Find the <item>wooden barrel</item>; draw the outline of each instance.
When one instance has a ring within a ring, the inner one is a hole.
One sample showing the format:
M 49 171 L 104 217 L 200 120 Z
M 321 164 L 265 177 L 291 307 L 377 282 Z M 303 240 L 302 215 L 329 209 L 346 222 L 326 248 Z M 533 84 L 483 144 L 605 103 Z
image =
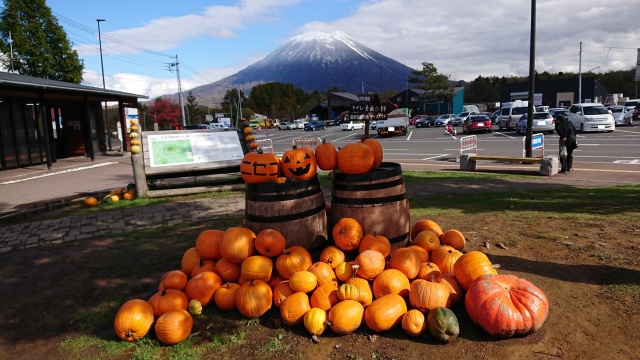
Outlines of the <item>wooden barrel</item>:
M 409 203 L 400 164 L 387 162 L 382 162 L 379 168 L 364 174 L 352 175 L 333 172 L 332 179 L 331 209 L 330 216 L 331 221 L 330 230 L 339 219 L 346 217 L 354 218 L 362 225 L 364 234 L 371 234 L 376 233 L 388 238 L 392 246 L 392 251 L 398 248 L 406 246 L 409 239 L 410 229 L 410 218 Z
M 246 184 L 245 201 L 245 209 L 246 227 L 257 234 L 264 229 L 275 229 L 283 234 L 287 242 L 287 247 L 295 245 L 301 246 L 313 253 L 318 253 L 328 245 L 326 204 L 318 178 L 316 175 L 313 179 L 301 181 L 288 181 L 283 184 L 268 183 L 264 184 Z

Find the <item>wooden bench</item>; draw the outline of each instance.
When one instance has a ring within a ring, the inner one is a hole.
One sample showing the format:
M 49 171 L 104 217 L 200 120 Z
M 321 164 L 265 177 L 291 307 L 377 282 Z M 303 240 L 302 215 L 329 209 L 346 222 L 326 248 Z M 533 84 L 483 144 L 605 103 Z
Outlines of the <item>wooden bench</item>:
M 540 164 L 539 174 L 547 176 L 551 176 L 558 173 L 559 160 L 557 156 L 549 156 L 530 158 L 524 157 L 496 156 L 469 154 L 461 154 L 460 159 L 460 170 L 467 171 L 477 171 L 477 161 L 491 161 L 511 163 L 534 164 Z
M 158 180 L 177 178 L 189 178 L 191 182 L 202 176 L 221 174 L 232 174 L 240 180 L 239 172 L 242 158 L 249 150 L 244 134 L 238 128 L 222 129 L 159 131 L 141 132 L 142 152 L 131 156 L 137 195 L 143 197 L 155 197 L 181 195 L 210 191 L 233 190 L 244 187 L 244 181 L 220 186 L 192 186 L 174 189 L 149 190 L 149 185 Z M 155 154 L 150 153 L 155 145 Z M 171 146 L 175 148 L 173 155 Z

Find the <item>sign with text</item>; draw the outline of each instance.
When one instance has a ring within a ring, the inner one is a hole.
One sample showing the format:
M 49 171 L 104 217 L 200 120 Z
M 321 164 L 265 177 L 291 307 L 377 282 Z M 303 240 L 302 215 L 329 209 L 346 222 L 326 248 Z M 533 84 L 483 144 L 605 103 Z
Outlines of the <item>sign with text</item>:
M 159 135 L 150 135 L 147 137 L 149 146 L 149 159 L 151 167 L 155 167 L 188 164 L 215 162 L 220 161 L 237 160 L 240 162 L 244 156 L 244 153 L 237 132 L 233 131 L 223 132 L 201 132 Z
M 349 120 L 382 120 L 387 119 L 388 107 L 386 104 L 355 103 L 350 105 Z

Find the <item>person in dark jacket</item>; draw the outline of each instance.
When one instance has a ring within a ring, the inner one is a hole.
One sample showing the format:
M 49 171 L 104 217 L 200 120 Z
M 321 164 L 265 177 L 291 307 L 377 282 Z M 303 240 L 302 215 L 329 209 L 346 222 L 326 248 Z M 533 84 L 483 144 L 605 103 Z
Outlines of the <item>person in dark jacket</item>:
M 556 119 L 555 129 L 559 137 L 559 146 L 561 166 L 560 173 L 566 173 L 572 171 L 573 158 L 572 154 L 574 149 L 578 147 L 576 136 L 576 130 L 573 124 L 566 117 L 559 115 Z

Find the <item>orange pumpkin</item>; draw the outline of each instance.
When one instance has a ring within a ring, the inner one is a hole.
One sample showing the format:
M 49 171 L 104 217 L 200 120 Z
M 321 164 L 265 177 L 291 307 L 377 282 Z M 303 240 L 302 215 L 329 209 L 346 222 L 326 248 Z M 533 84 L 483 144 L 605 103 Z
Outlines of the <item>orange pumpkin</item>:
M 466 243 L 465 237 L 460 231 L 453 229 L 445 230 L 440 239 L 442 245 L 448 245 L 459 251 L 462 251 Z
M 354 277 L 347 280 L 347 284 L 353 285 L 357 288 L 358 292 L 358 302 L 365 306 L 370 305 L 373 300 L 373 294 L 370 286 L 368 281 L 362 278 L 358 277 Z
M 154 310 L 148 302 L 140 299 L 133 299 L 125 302 L 119 309 L 114 319 L 114 329 L 116 334 L 121 340 L 128 341 L 135 341 L 145 336 L 149 330 L 154 321 Z
M 235 300 L 235 295 L 237 291 L 240 287 L 240 285 L 233 283 L 228 282 L 220 287 L 214 294 L 214 302 L 217 307 L 221 310 L 226 311 L 230 311 L 236 309 Z
M 387 237 L 385 237 L 376 233 L 372 234 L 366 234 L 362 239 L 359 246 L 359 252 L 361 253 L 366 250 L 375 250 L 380 252 L 386 258 L 390 255 L 391 251 L 391 245 Z
M 300 324 L 303 320 L 306 313 L 311 310 L 311 308 L 307 294 L 303 292 L 297 292 L 284 299 L 285 300 L 281 303 L 280 310 L 281 316 L 285 325 L 290 326 L 294 326 Z
M 418 255 L 420 259 L 420 263 L 429 262 L 430 260 L 430 255 L 428 251 L 421 247 L 417 245 L 411 245 L 406 248 L 412 249 Z
M 403 317 L 402 322 L 402 327 L 405 332 L 406 333 L 411 336 L 416 337 L 424 333 L 426 329 L 427 325 L 424 314 L 418 310 L 414 309 L 407 311 Z
M 318 284 L 316 276 L 312 273 L 306 270 L 302 270 L 304 271 L 299 271 L 292 274 L 289 279 L 289 284 L 290 288 L 296 292 L 308 293 L 314 290 Z
M 222 256 L 219 249 L 219 245 L 224 235 L 224 231 L 220 230 L 205 230 L 197 237 L 196 241 L 195 246 L 201 256 L 205 259 L 210 259 L 219 260 Z
M 411 237 L 412 241 L 420 232 L 427 230 L 433 231 L 435 233 L 440 237 L 443 233 L 441 227 L 435 222 L 431 220 L 427 219 L 423 219 L 418 221 L 411 227 L 410 232 Z
M 337 166 L 344 174 L 362 174 L 370 171 L 374 162 L 374 154 L 372 148 L 362 143 L 349 143 L 342 147 L 338 152 Z
M 289 287 L 289 283 L 286 281 L 282 281 L 273 288 L 273 304 L 277 306 L 279 308 L 283 300 L 290 295 L 294 293 L 294 291 Z
M 311 254 L 305 248 L 295 245 L 284 250 L 282 254 L 276 259 L 276 268 L 279 274 L 286 279 L 289 279 L 292 274 L 298 271 L 303 271 L 308 269 L 312 264 Z
M 346 259 L 344 252 L 336 246 L 331 245 L 325 248 L 321 253 L 319 257 L 319 261 L 327 263 L 329 265 L 334 269 L 341 263 L 345 261 Z
M 459 257 L 454 266 L 454 273 L 456 278 L 463 289 L 467 290 L 473 281 L 482 275 L 493 274 L 497 274 L 497 271 L 493 267 L 492 263 L 484 253 L 477 251 L 471 251 Z
M 156 336 L 160 342 L 169 345 L 173 345 L 179 343 L 188 337 L 191 332 L 193 324 L 193 320 L 190 314 L 185 310 L 180 309 L 170 311 L 164 314 L 157 319 L 155 326 L 155 330 Z
M 435 281 L 444 285 L 449 289 L 450 297 L 452 303 L 456 303 L 462 300 L 463 296 L 463 291 L 460 285 L 456 279 L 454 273 L 445 273 L 435 278 Z
M 318 287 L 313 292 L 310 299 L 310 305 L 315 308 L 319 308 L 324 310 L 328 310 L 340 301 L 338 294 L 337 289 L 334 285 L 330 284 L 326 284 Z
M 338 283 L 338 279 L 337 279 L 334 271 L 329 264 L 320 261 L 311 265 L 308 269 L 308 271 L 314 274 L 317 278 L 318 286 L 321 286 L 326 284 L 330 284 L 337 288 Z
M 215 271 L 215 267 L 216 263 L 214 260 L 201 260 L 200 264 L 192 269 L 190 276 L 193 277 L 200 273 L 204 271 Z
M 362 143 L 368 146 L 372 149 L 374 157 L 373 166 L 372 164 L 371 170 L 375 170 L 375 169 L 379 168 L 380 165 L 383 159 L 383 152 L 381 144 L 375 139 L 374 138 L 370 138 L 364 139 L 363 137 L 362 142 Z
M 194 299 L 199 300 L 203 307 L 208 305 L 213 299 L 214 294 L 222 285 L 222 279 L 214 272 L 206 271 L 201 273 L 200 273 L 188 281 L 185 287 L 185 292 L 189 300 Z
M 438 235 L 434 232 L 429 230 L 425 230 L 420 232 L 413 238 L 413 246 L 419 246 L 431 253 L 435 250 L 441 246 L 440 240 Z
M 226 282 L 237 283 L 239 279 L 241 272 L 241 264 L 235 263 L 228 260 L 229 259 L 222 258 L 216 263 L 214 268 L 216 273 Z
M 357 266 L 356 274 L 361 277 L 365 279 L 372 280 L 385 269 L 385 259 L 382 253 L 378 251 L 374 250 L 365 250 L 356 257 L 355 262 Z
M 87 197 L 85 200 L 85 205 L 91 207 L 96 206 L 98 204 L 98 200 L 94 197 Z
M 163 274 L 160 281 L 160 285 L 158 290 L 167 289 L 172 289 L 183 290 L 186 284 L 188 279 L 186 274 L 180 270 L 170 270 Z
M 255 152 L 248 152 L 243 158 L 240 165 L 240 174 L 243 180 L 248 184 L 261 184 L 270 181 L 274 181 L 279 177 L 280 171 L 280 160 L 275 153 L 264 153 L 262 149 L 259 149 Z M 255 143 L 257 148 L 257 143 L 251 141 L 251 145 Z
M 380 332 L 390 330 L 402 322 L 402 318 L 407 311 L 406 301 L 399 295 L 395 294 L 389 294 L 379 298 L 374 301 L 365 309 L 364 314 L 365 322 L 371 331 Z
M 417 275 L 420 267 L 420 258 L 418 254 L 410 248 L 400 248 L 395 251 L 391 256 L 389 263 L 390 268 L 397 269 L 401 271 L 410 280 L 414 279 Z
M 331 329 L 337 334 L 342 335 L 351 333 L 358 329 L 363 319 L 364 312 L 364 308 L 362 304 L 353 300 L 344 300 L 332 307 L 329 311 L 327 320 L 329 321 Z
M 421 263 L 420 266 L 418 273 L 416 277 L 418 279 L 431 280 L 436 278 L 440 276 L 441 272 L 438 266 L 435 264 L 431 262 L 427 262 L 425 263 Z
M 431 257 L 431 261 L 437 265 L 442 273 L 454 273 L 454 264 L 463 254 L 459 251 L 447 245 L 443 245 L 432 252 Z
M 266 282 L 259 280 L 251 280 L 240 286 L 240 288 L 236 291 L 235 298 L 236 308 L 245 318 L 256 318 L 261 316 L 271 308 L 273 292 Z
M 258 252 L 263 255 L 269 257 L 275 257 L 281 254 L 286 247 L 286 240 L 284 236 L 278 230 L 272 229 L 264 229 L 257 234 L 255 241 L 255 247 Z
M 353 267 L 355 264 L 351 262 L 343 262 L 339 264 L 338 265 L 335 269 L 336 276 L 340 281 L 345 282 L 353 276 L 354 271 Z
M 193 269 L 200 264 L 201 257 L 199 253 L 195 247 L 193 247 L 186 250 L 183 255 L 181 262 L 181 270 L 189 277 Z
M 363 236 L 363 229 L 356 219 L 346 217 L 339 220 L 334 226 L 332 230 L 333 239 L 337 247 L 345 251 L 349 251 L 357 249 Z
M 249 257 L 242 262 L 240 276 L 247 280 L 258 279 L 267 282 L 270 280 L 272 273 L 273 267 L 273 263 L 271 259 L 265 256 L 259 255 L 255 255 Z
M 303 180 L 310 179 L 316 176 L 317 172 L 317 164 L 314 151 L 307 147 L 303 147 L 299 148 L 294 145 L 293 149 L 284 152 L 280 163 L 281 171 L 284 177 L 299 180 Z
M 316 147 L 315 151 L 315 155 L 318 167 L 322 170 L 328 171 L 336 168 L 337 164 L 337 155 L 338 153 L 335 147 L 332 143 L 327 143 L 326 139 L 322 139 L 322 143 Z
M 375 298 L 380 298 L 389 294 L 397 294 L 406 299 L 409 297 L 410 283 L 407 277 L 400 270 L 394 269 L 387 269 L 382 272 L 374 279 L 372 288 Z
M 148 302 L 152 307 L 154 312 L 154 316 L 158 317 L 169 311 L 174 310 L 181 309 L 186 310 L 189 302 L 185 293 L 179 290 L 173 289 L 164 289 L 166 290 L 159 291 L 149 298 Z
M 239 227 L 231 227 L 225 231 L 221 242 L 220 243 L 220 252 L 223 257 L 232 262 L 240 263 L 254 253 L 255 249 L 255 240 L 256 236 L 252 231 L 247 228 Z
M 450 299 L 448 287 L 434 281 L 429 281 L 421 279 L 417 279 L 411 283 L 409 301 L 412 307 L 424 313 L 427 313 L 431 310 L 440 306 L 449 308 L 450 304 Z

